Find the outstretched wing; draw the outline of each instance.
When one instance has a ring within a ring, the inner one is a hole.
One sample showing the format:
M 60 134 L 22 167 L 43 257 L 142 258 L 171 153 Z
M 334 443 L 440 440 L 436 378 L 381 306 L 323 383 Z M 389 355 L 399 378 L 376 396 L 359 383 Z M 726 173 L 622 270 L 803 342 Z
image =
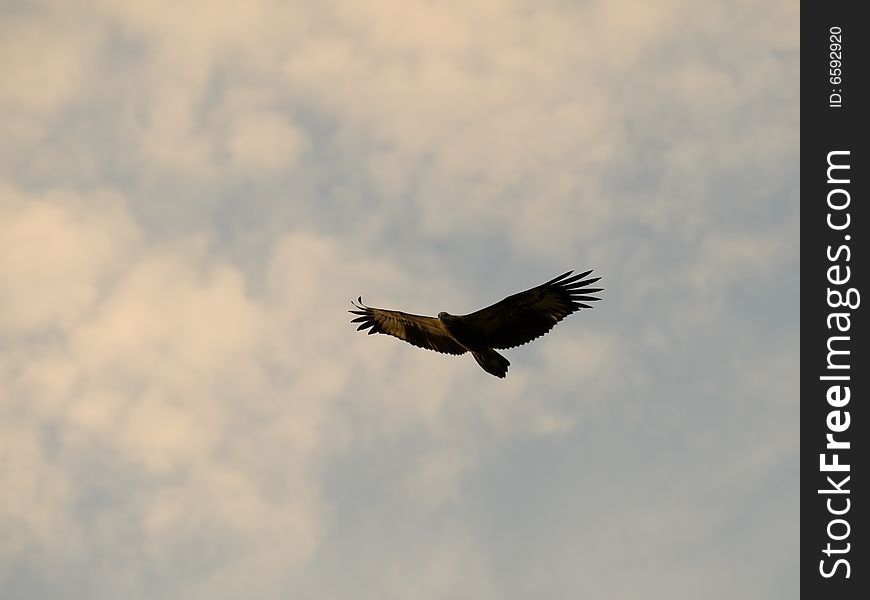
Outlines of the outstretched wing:
M 438 318 L 410 314 L 402 312 L 369 307 L 364 305 L 360 296 L 357 303 L 352 303 L 357 310 L 348 311 L 359 316 L 351 320 L 352 323 L 360 323 L 357 329 L 362 330 L 368 329 L 368 334 L 381 333 L 388 334 L 403 340 L 415 346 L 449 354 L 460 355 L 466 352 L 466 348 L 453 339 L 442 323 Z
M 510 348 L 524 344 L 547 333 L 554 325 L 565 317 L 582 308 L 592 308 L 586 303 L 601 299 L 591 295 L 604 289 L 587 287 L 598 281 L 600 277 L 585 279 L 593 270 L 590 270 L 572 277 L 573 270 L 534 288 L 512 295 L 493 305 L 461 317 L 468 326 L 483 336 L 492 348 L 501 349 Z

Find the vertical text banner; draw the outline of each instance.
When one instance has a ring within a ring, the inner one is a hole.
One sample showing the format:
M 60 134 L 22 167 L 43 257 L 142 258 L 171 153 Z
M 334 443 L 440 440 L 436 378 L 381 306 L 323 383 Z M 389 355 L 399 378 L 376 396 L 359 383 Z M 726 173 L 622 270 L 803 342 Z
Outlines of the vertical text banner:
M 866 125 L 870 104 L 866 90 L 870 66 L 865 59 L 869 33 L 868 19 L 858 17 L 859 2 L 816 2 L 802 3 L 801 30 L 801 563 L 801 593 L 806 598 L 845 599 L 864 598 L 870 582 L 868 515 L 870 473 L 866 468 L 866 448 L 868 444 L 870 360 L 867 349 L 867 272 L 870 267 L 866 251 L 868 230 Z

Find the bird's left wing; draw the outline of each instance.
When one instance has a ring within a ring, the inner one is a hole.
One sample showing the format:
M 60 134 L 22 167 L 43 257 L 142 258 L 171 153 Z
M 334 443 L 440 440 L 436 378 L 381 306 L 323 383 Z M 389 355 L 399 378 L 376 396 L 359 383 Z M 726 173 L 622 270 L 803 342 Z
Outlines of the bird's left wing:
M 488 307 L 462 317 L 466 324 L 482 334 L 492 348 L 501 349 L 510 348 L 524 344 L 546 333 L 558 322 L 570 314 L 582 308 L 592 308 L 586 303 L 601 299 L 591 295 L 603 289 L 587 287 L 598 281 L 600 277 L 585 279 L 592 271 L 590 270 L 573 276 L 573 271 L 568 272 L 534 288 L 512 295 Z
M 359 323 L 358 330 L 368 329 L 368 334 L 381 333 L 388 334 L 403 340 L 415 346 L 444 353 L 459 355 L 466 352 L 466 348 L 453 339 L 442 323 L 438 318 L 411 314 L 398 311 L 376 308 L 365 306 L 359 297 L 358 303 L 352 303 L 356 309 L 348 312 L 359 316 L 351 320 L 352 323 Z

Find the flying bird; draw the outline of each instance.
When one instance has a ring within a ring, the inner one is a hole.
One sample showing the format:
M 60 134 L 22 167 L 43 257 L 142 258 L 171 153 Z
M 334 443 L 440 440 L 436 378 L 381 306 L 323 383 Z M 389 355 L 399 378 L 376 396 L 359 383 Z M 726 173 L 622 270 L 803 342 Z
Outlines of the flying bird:
M 512 295 L 490 306 L 465 315 L 453 315 L 441 311 L 436 318 L 365 306 L 361 298 L 352 303 L 355 309 L 348 312 L 358 316 L 350 322 L 359 324 L 357 330 L 368 330 L 368 334 L 381 333 L 394 336 L 415 346 L 447 354 L 460 355 L 470 352 L 482 369 L 499 378 L 505 378 L 510 362 L 495 350 L 513 348 L 527 343 L 547 333 L 557 323 L 567 316 L 582 308 L 591 308 L 590 302 L 601 299 L 591 295 L 604 289 L 587 287 L 598 281 L 600 277 L 585 279 L 593 270 L 589 270 L 577 275 L 570 271 L 534 288 Z

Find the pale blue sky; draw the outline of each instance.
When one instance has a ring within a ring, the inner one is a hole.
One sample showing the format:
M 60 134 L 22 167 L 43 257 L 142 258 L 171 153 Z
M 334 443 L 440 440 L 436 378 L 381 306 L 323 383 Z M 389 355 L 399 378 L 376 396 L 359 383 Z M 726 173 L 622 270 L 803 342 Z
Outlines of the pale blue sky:
M 142 2 L 103 1 L 0 4 L 0 412 L 0 598 L 211 598 L 512 599 L 545 598 L 792 599 L 798 594 L 798 282 L 799 7 L 797 2 L 422 2 Z M 505 352 L 512 365 L 505 381 L 487 375 L 469 358 L 428 353 L 390 338 L 357 334 L 346 311 L 358 294 L 373 305 L 427 314 L 468 312 L 573 268 L 601 274 L 605 298 L 528 346 Z

